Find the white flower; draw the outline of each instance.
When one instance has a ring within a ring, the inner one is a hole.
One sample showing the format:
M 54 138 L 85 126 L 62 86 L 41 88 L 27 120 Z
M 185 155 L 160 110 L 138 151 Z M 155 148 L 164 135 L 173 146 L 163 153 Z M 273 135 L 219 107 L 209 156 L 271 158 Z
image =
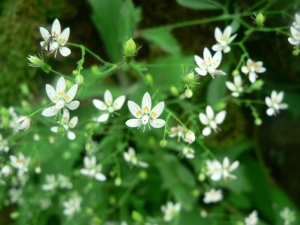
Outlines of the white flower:
M 161 206 L 161 210 L 164 214 L 164 221 L 168 222 L 172 220 L 173 218 L 178 216 L 181 209 L 181 207 L 180 203 L 173 204 L 173 203 L 169 201 L 166 206 Z
M 9 150 L 8 141 L 7 140 L 3 140 L 3 138 L 1 134 L 0 135 L 0 152 L 4 151 L 2 152 L 8 152 Z
M 266 71 L 266 68 L 263 67 L 263 62 L 260 61 L 256 62 L 255 62 L 250 59 L 248 59 L 246 64 L 248 65 L 244 66 L 241 68 L 242 72 L 246 74 L 246 75 L 249 74 L 249 79 L 251 83 L 253 83 L 255 82 L 257 77 L 258 77 L 256 73 L 262 73 Z
M 216 160 L 210 161 L 212 160 L 206 160 L 207 169 L 206 174 L 208 177 L 209 175 L 212 180 L 216 181 L 220 180 L 223 177 L 224 180 L 230 179 L 237 179 L 235 178 L 237 177 L 230 173 L 239 167 L 239 161 L 235 161 L 234 163 L 230 165 L 230 162 L 227 156 L 223 160 L 223 165 L 219 162 Z
M 45 176 L 46 182 L 47 183 L 42 185 L 42 189 L 45 191 L 49 191 L 54 190 L 57 188 L 58 184 L 55 178 L 55 175 L 51 174 L 48 174 Z
M 31 123 L 31 121 L 29 117 L 27 116 L 23 116 L 21 117 L 18 119 L 17 119 L 15 123 L 19 124 L 19 125 L 18 129 L 22 130 L 26 130 L 25 131 L 30 127 Z
M 150 96 L 148 92 L 146 92 L 143 97 L 142 102 L 142 110 L 136 103 L 132 101 L 128 101 L 128 107 L 130 111 L 136 118 L 137 119 L 130 119 L 126 121 L 126 125 L 129 127 L 136 127 L 139 129 L 141 125 L 144 125 L 144 131 L 147 124 L 150 130 L 150 125 L 155 128 L 160 128 L 164 126 L 165 124 L 165 120 L 161 119 L 157 119 L 162 113 L 164 109 L 164 102 L 159 103 L 151 110 L 152 105 L 152 101 Z
M 295 22 L 292 23 L 294 24 L 292 24 L 296 29 L 300 29 L 300 14 L 297 14 L 296 12 L 295 17 Z
M 290 30 L 293 37 L 289 37 L 288 40 L 291 44 L 296 46 L 300 44 L 300 31 L 297 29 L 293 27 L 290 27 Z
M 20 199 L 22 194 L 22 190 L 21 188 L 19 189 L 13 188 L 8 191 L 8 195 L 10 196 L 10 202 L 13 203 L 17 203 Z
M 7 165 L 6 165 L 3 167 L 2 168 L 0 172 L 6 177 L 10 175 L 11 175 L 12 171 L 11 167 Z
M 64 189 L 71 189 L 73 186 L 71 182 L 70 183 L 70 178 L 61 174 L 58 174 L 57 176 L 57 180 L 59 188 Z
M 189 143 L 190 144 L 194 142 L 195 140 L 195 136 L 194 132 L 193 132 L 189 130 L 185 133 L 184 134 L 183 141 L 184 139 L 184 141 Z
M 69 108 L 70 110 L 74 110 L 78 108 L 80 103 L 78 102 L 80 101 L 72 101 L 76 94 L 78 88 L 78 84 L 73 85 L 67 93 L 66 92 L 66 85 L 64 77 L 60 77 L 57 83 L 56 90 L 50 85 L 46 84 L 46 92 L 49 98 L 56 105 L 47 108 L 43 110 L 42 115 L 46 117 L 49 117 L 57 115 L 60 110 L 65 107 Z
M 46 47 L 45 45 L 45 49 L 49 51 L 54 52 L 55 50 L 55 58 L 56 56 L 58 48 L 61 54 L 61 55 L 66 57 L 66 56 L 70 55 L 71 51 L 68 47 L 64 47 L 69 37 L 70 33 L 70 29 L 68 28 L 64 29 L 62 33 L 61 32 L 61 26 L 58 20 L 59 19 L 55 19 L 52 25 L 51 36 L 48 30 L 42 27 L 40 27 L 40 32 L 42 36 L 45 41 L 41 41 L 39 45 L 43 46 L 45 42 L 49 42 L 49 50 L 47 45 Z
M 284 95 L 284 92 L 282 91 L 277 94 L 277 93 L 274 89 L 271 94 L 271 99 L 270 97 L 266 97 L 265 100 L 267 106 L 269 107 L 266 112 L 269 116 L 275 115 L 279 113 L 279 110 L 282 110 L 288 108 L 288 105 L 285 103 L 281 103 L 283 99 Z
M 74 196 L 74 197 L 70 199 L 67 201 L 63 202 L 64 209 L 63 214 L 69 216 L 74 216 L 72 215 L 76 212 L 80 212 L 81 208 L 80 207 L 82 200 L 83 199 L 79 196 Z
M 210 52 L 207 48 L 204 48 L 204 54 L 203 52 L 204 58 L 204 60 L 200 57 L 196 55 L 194 57 L 198 67 L 195 68 L 196 71 L 199 75 L 204 76 L 208 73 L 214 78 L 215 75 L 226 75 L 226 73 L 220 70 L 216 70 L 216 68 L 220 65 L 222 57 L 222 53 L 219 51 L 215 53 L 213 57 L 212 56 Z
M 241 93 L 243 93 L 242 81 L 241 76 L 237 75 L 239 76 L 234 76 L 234 83 L 230 82 L 231 81 L 226 81 L 226 85 L 229 90 L 232 91 L 231 95 L 235 97 L 239 97 Z
M 221 189 L 217 190 L 213 188 L 209 191 L 204 193 L 206 194 L 205 195 L 203 201 L 203 202 L 207 204 L 211 203 L 215 203 L 221 201 L 223 198 L 222 191 Z
M 202 124 L 206 125 L 207 126 L 203 129 L 202 134 L 205 136 L 207 136 L 211 134 L 211 129 L 213 129 L 216 133 L 219 129 L 217 126 L 217 124 L 221 124 L 224 120 L 226 115 L 226 111 L 222 111 L 220 112 L 215 116 L 212 108 L 209 104 L 206 108 L 206 116 L 204 113 L 200 113 L 199 116 L 199 118 Z
M 212 46 L 212 49 L 215 51 L 223 51 L 224 53 L 228 53 L 231 49 L 229 45 L 234 39 L 237 35 L 237 34 L 234 35 L 230 37 L 232 31 L 232 27 L 231 26 L 227 26 L 224 31 L 223 34 L 219 27 L 217 27 L 216 26 L 215 31 L 214 33 L 216 40 L 218 43 Z
M 101 115 L 97 118 L 97 122 L 104 122 L 108 120 L 110 113 L 113 116 L 116 110 L 120 110 L 123 105 L 125 101 L 125 95 L 119 96 L 114 102 L 111 92 L 108 90 L 106 90 L 104 94 L 104 96 L 105 104 L 103 101 L 95 99 L 93 101 L 94 106 L 98 109 L 102 111 L 106 111 L 107 113 Z
M 186 147 L 183 148 L 182 153 L 183 154 L 185 158 L 194 158 L 195 150 L 186 146 Z
M 73 117 L 69 122 L 70 115 L 68 110 L 66 108 L 63 112 L 63 116 L 60 122 L 60 124 L 64 127 L 67 132 L 67 135 L 70 140 L 74 140 L 76 137 L 75 132 L 74 134 L 71 130 L 70 132 L 70 128 L 74 128 L 77 124 L 78 122 L 78 118 L 77 116 Z M 57 133 L 58 133 L 59 126 L 55 126 L 51 128 L 51 131 Z
M 80 170 L 81 174 L 82 174 L 89 177 L 90 178 L 94 178 L 100 181 L 104 181 L 106 180 L 106 176 L 101 172 L 102 170 L 102 165 L 100 164 L 96 165 L 96 158 L 95 156 L 89 157 L 85 156 L 84 159 L 84 168 Z
M 21 153 L 20 152 L 18 158 L 12 155 L 11 154 L 10 159 L 12 166 L 18 169 L 18 176 L 22 176 L 24 173 L 28 171 L 28 166 L 30 162 L 30 158 L 25 158 L 25 156 Z
M 258 220 L 257 211 L 255 210 L 246 218 L 245 219 L 245 225 L 255 225 L 257 224 L 259 219 Z
M 178 137 L 177 141 L 180 142 L 180 138 L 183 137 L 184 137 L 184 132 L 187 130 L 179 125 L 176 126 L 178 127 L 173 127 L 171 128 L 172 134 L 168 136 L 170 137 L 174 137 L 178 136 Z
M 280 215 L 281 217 L 284 221 L 284 225 L 289 225 L 291 224 L 296 220 L 295 211 L 290 210 L 288 207 L 285 207 L 281 212 L 280 210 Z
M 131 146 L 128 150 L 128 152 L 124 152 L 123 154 L 125 161 L 132 165 L 144 168 L 148 167 L 148 163 L 144 162 L 138 160 L 134 149 Z

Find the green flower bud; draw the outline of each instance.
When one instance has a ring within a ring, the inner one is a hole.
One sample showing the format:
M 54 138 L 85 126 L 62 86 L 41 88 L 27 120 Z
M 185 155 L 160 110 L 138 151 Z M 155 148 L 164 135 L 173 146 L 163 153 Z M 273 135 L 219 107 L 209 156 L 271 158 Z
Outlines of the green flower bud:
M 109 198 L 109 202 L 111 205 L 115 205 L 117 201 L 116 202 L 116 197 L 114 196 L 110 196 Z
M 194 189 L 192 193 L 194 197 L 199 197 L 200 193 L 201 192 L 197 189 Z
M 255 90 L 258 90 L 262 88 L 260 87 L 262 87 L 264 83 L 263 80 L 259 79 L 260 80 L 257 80 L 248 87 L 247 92 L 250 93 Z
M 116 186 L 120 186 L 122 183 L 122 181 L 120 177 L 117 177 L 114 182 Z
M 147 178 L 147 172 L 143 170 L 139 172 L 139 175 L 138 175 L 141 180 L 146 180 Z
M 9 128 L 10 126 L 10 121 L 8 117 L 4 116 L 1 118 L 1 124 L 3 128 Z
M 219 101 L 215 107 L 215 110 L 218 111 L 222 110 L 226 108 L 226 103 L 223 101 L 220 102 Z
M 77 75 L 80 74 L 77 70 L 73 70 L 72 73 L 73 75 Z
M 191 98 L 193 95 L 193 91 L 191 89 L 187 88 L 185 91 L 185 93 L 184 93 L 187 98 Z
M 176 97 L 179 95 L 179 91 L 178 90 L 175 86 L 171 86 L 170 89 L 171 94 Z
M 44 72 L 48 73 L 51 71 L 52 67 L 49 65 L 45 63 L 41 68 L 42 68 Z
M 259 118 L 255 118 L 255 119 L 254 123 L 255 121 L 255 125 L 260 126 L 262 124 L 262 120 Z
M 132 38 L 131 38 L 127 41 L 126 42 L 124 46 L 124 53 L 126 57 L 133 57 L 136 52 L 136 45 Z
M 234 70 L 232 73 L 232 76 L 238 76 L 239 75 L 239 71 L 238 70 Z
M 164 148 L 165 147 L 167 146 L 167 140 L 164 139 L 160 141 L 160 147 Z
M 57 133 L 62 134 L 62 135 L 66 133 L 66 130 L 63 125 L 59 125 L 58 128 Z
M 206 177 L 204 173 L 200 173 L 198 176 L 198 180 L 200 181 L 204 181 Z
M 192 72 L 188 74 L 182 79 L 187 83 L 194 82 L 195 78 L 194 73 Z
M 149 72 L 148 75 L 147 73 L 145 77 L 147 81 L 151 84 L 153 84 L 153 78 L 151 74 Z
M 258 27 L 262 27 L 265 21 L 265 16 L 261 13 L 260 13 L 256 16 L 255 21 Z
M 138 212 L 137 211 L 133 211 L 132 214 L 132 218 L 135 222 L 142 223 L 144 222 L 143 216 Z
M 77 74 L 75 78 L 75 82 L 78 84 L 80 84 L 84 82 L 84 78 L 81 74 Z

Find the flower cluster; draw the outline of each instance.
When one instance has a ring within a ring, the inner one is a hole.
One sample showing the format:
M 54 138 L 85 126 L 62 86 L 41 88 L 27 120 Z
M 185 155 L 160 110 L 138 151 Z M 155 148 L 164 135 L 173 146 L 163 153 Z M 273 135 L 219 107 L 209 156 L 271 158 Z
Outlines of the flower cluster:
M 45 191 L 51 191 L 57 189 L 57 188 L 62 189 L 71 189 L 73 186 L 71 182 L 70 181 L 69 177 L 65 176 L 61 174 L 59 174 L 56 176 L 53 174 L 47 174 L 45 177 L 46 183 L 42 185 L 42 189 Z
M 296 47 L 298 47 L 300 43 L 300 14 L 295 14 L 295 20 L 290 28 L 290 30 L 292 35 L 293 36 L 288 38 L 289 43 L 295 46 Z

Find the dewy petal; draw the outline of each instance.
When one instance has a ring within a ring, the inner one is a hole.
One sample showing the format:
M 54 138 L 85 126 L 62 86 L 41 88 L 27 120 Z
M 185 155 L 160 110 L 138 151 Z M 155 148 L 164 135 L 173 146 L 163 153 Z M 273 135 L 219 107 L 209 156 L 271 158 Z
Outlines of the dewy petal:
M 93 102 L 94 106 L 98 109 L 102 111 L 105 110 L 107 110 L 107 106 L 104 102 L 100 100 L 94 99 Z
M 161 102 L 159 103 L 152 109 L 150 115 L 151 113 L 152 118 L 155 119 L 161 115 L 164 109 L 164 102 Z
M 46 92 L 49 98 L 52 102 L 56 103 L 57 99 L 57 94 L 55 90 L 51 85 L 47 84 L 46 85 Z
M 76 137 L 75 133 L 69 130 L 67 134 L 69 140 L 74 140 Z
M 73 101 L 67 104 L 67 106 L 70 110 L 74 110 L 78 108 L 80 104 L 80 102 L 76 100 L 77 101 Z
M 137 118 L 141 118 L 142 116 L 142 111 L 140 107 L 134 102 L 132 101 L 128 101 L 128 107 L 129 109 L 132 114 L 133 115 Z
M 160 128 L 164 126 L 165 124 L 165 120 L 161 119 L 153 119 L 155 120 L 150 120 L 150 125 L 155 128 Z
M 142 124 L 141 119 L 131 119 L 127 120 L 125 124 L 129 127 L 135 127 L 133 128 L 138 127 Z
M 72 128 L 73 128 L 77 125 L 78 121 L 78 117 L 76 116 L 72 118 L 69 123 L 69 127 Z
M 210 135 L 211 133 L 211 128 L 208 126 L 204 128 L 202 132 L 203 135 L 206 136 Z
M 115 110 L 117 110 L 121 109 L 121 108 L 123 105 L 125 101 L 125 95 L 123 95 L 119 97 L 114 101 L 113 106 Z
M 44 40 L 46 40 L 50 38 L 51 36 L 51 35 L 48 30 L 42 27 L 40 27 L 40 32 Z
M 217 68 L 220 64 L 222 59 L 222 55 L 221 51 L 219 51 L 215 53 L 212 60 L 214 63 L 213 64 L 214 68 Z
M 104 94 L 104 99 L 105 103 L 109 106 L 111 106 L 113 102 L 113 98 L 111 92 L 108 90 L 106 90 Z
M 218 124 L 221 124 L 224 120 L 226 115 L 226 111 L 222 111 L 218 113 L 215 118 L 215 122 Z
M 75 86 L 74 84 L 66 94 L 65 97 L 67 101 L 68 102 L 72 101 L 75 96 L 77 92 L 78 86 L 78 84 L 75 84 Z
M 209 121 L 207 117 L 204 113 L 200 113 L 199 116 L 199 120 L 200 120 L 202 124 L 207 125 L 208 125 Z
M 214 112 L 211 106 L 209 104 L 206 108 L 206 114 L 208 118 L 209 119 L 213 119 L 214 117 Z
M 109 113 L 108 113 L 101 115 L 97 118 L 97 122 L 103 122 L 107 121 L 109 117 Z
M 54 106 L 50 106 L 52 107 L 49 107 L 44 110 L 43 109 L 42 115 L 46 117 L 56 116 L 55 115 L 61 110 L 59 109 L 58 109 Z
M 56 87 L 56 92 L 59 96 L 60 94 L 58 93 L 64 92 L 65 94 L 66 90 L 66 85 L 65 80 L 63 76 L 62 76 L 58 79 Z
M 67 47 L 60 47 L 59 50 L 62 56 L 66 57 L 67 56 L 71 54 L 71 50 Z
M 66 28 L 60 35 L 59 37 L 59 41 L 61 46 L 65 45 L 65 44 L 67 41 L 69 37 L 70 33 L 70 28 Z
M 149 93 L 147 92 L 146 92 L 143 97 L 142 102 L 142 111 L 145 112 L 150 112 L 151 110 L 152 105 L 152 101 Z
M 52 36 L 57 37 L 61 34 L 61 27 L 58 19 L 55 19 L 52 25 L 52 31 L 51 29 Z

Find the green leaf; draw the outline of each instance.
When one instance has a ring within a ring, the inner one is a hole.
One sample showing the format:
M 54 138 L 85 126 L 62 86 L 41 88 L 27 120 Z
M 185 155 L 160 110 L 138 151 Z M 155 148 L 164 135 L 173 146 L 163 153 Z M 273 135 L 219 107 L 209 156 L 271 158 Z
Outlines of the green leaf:
M 177 41 L 173 36 L 171 32 L 171 29 L 163 28 L 152 28 L 154 29 L 149 29 L 145 30 L 141 33 L 141 37 L 142 37 L 147 40 L 154 43 L 160 47 L 160 48 L 169 53 L 173 53 L 180 52 L 180 48 L 181 49 Z
M 209 0 L 176 0 L 178 4 L 184 7 L 199 10 L 205 10 L 209 9 L 210 10 L 214 9 L 218 9 L 222 8 L 222 4 L 221 6 L 217 1 Z
M 132 219 L 137 222 L 144 222 L 143 216 L 138 212 L 136 211 L 132 211 Z

